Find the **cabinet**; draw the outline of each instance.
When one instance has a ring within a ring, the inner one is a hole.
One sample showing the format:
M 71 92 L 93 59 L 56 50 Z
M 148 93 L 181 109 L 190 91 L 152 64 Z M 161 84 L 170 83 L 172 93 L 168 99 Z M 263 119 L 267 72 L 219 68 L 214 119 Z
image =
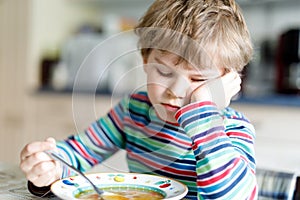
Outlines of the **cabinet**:
M 300 128 L 300 107 L 273 106 L 269 105 L 249 104 L 234 104 L 231 106 L 242 112 L 251 120 L 255 127 L 256 131 L 256 141 L 255 145 L 257 162 L 257 166 L 268 169 L 284 171 L 288 171 L 300 173 L 300 150 L 299 146 L 300 142 L 300 136 L 299 132 Z
M 0 28 L 1 26 L 0 35 L 0 135 L 1 139 L 0 148 L 0 161 L 7 161 L 16 160 L 20 157 L 17 154 L 19 147 L 19 143 L 22 139 L 24 137 L 23 132 L 26 126 L 25 122 L 26 104 L 25 92 L 26 88 L 25 82 L 26 80 L 26 74 L 27 50 L 27 39 L 28 29 L 26 26 L 29 14 L 28 5 L 25 1 L 4 1 L 0 1 Z
M 8 115 L 5 121 L 4 132 L 1 131 L 1 135 L 0 156 L 2 161 L 17 163 L 19 158 L 20 151 L 25 144 L 31 141 L 38 140 L 44 140 L 46 137 L 51 136 L 57 139 L 63 139 L 71 134 L 82 131 L 85 128 L 93 121 L 106 113 L 113 106 L 117 103 L 119 99 L 113 99 L 109 96 L 103 95 L 92 96 L 88 95 L 83 95 L 77 98 L 77 104 L 70 94 L 46 94 L 36 94 L 26 95 L 26 108 L 23 113 L 18 113 L 18 115 Z M 256 141 L 255 145 L 257 161 L 257 166 L 264 168 L 278 170 L 300 172 L 299 168 L 300 164 L 300 137 L 299 133 L 300 127 L 300 107 L 275 106 L 255 104 L 237 103 L 233 103 L 231 106 L 246 115 L 254 125 L 256 130 Z M 113 166 L 119 160 L 124 158 L 122 152 L 114 158 L 109 160 L 109 166 Z
M 50 136 L 61 139 L 67 135 L 67 132 L 74 131 L 72 121 L 72 117 L 71 106 L 69 98 L 63 98 L 57 97 L 55 98 L 35 97 L 28 95 L 24 95 L 22 98 L 22 105 L 18 105 L 23 109 L 17 110 L 6 110 L 3 115 L 4 119 L 0 120 L 5 124 L 1 128 L 0 157 L 2 162 L 19 163 L 19 155 L 22 148 L 29 142 L 37 140 L 43 140 Z M 15 104 L 16 108 L 18 103 Z
M 67 94 L 33 94 L 29 95 L 25 95 L 26 102 L 24 108 L 25 108 L 22 112 L 14 113 L 12 111 L 5 115 L 5 119 L 1 120 L 4 124 L 1 128 L 0 157 L 3 162 L 19 163 L 19 154 L 22 148 L 29 142 L 39 140 L 44 140 L 50 136 L 58 140 L 64 139 L 70 135 L 82 131 L 92 122 L 97 118 L 105 114 L 116 101 L 109 98 L 108 96 L 98 97 L 96 103 L 91 105 L 91 101 L 94 98 L 87 95 L 81 97 L 76 106 L 80 106 L 75 109 L 77 113 L 73 113 L 73 107 L 72 96 Z
M 49 94 L 33 95 L 29 92 L 32 86 L 38 86 L 38 64 L 43 48 L 54 44 L 58 46 L 68 33 L 74 31 L 78 24 L 84 21 L 94 20 L 93 23 L 98 23 L 97 19 L 99 10 L 108 12 L 112 10 L 123 12 L 121 7 L 117 8 L 119 4 L 114 1 L 101 0 L 94 6 L 97 0 L 83 1 L 67 1 L 53 0 L 45 6 L 45 1 L 34 0 L 30 1 L 8 0 L 0 0 L 0 95 L 0 160 L 4 161 L 18 163 L 20 151 L 25 144 L 33 140 L 42 140 L 51 135 L 58 139 L 64 138 L 70 134 L 82 129 L 98 115 L 106 112 L 113 103 L 109 97 L 97 97 L 97 113 L 93 113 L 92 107 L 88 112 L 83 111 L 79 113 L 77 121 L 73 121 L 72 100 L 71 95 L 55 95 Z M 253 122 L 257 131 L 256 149 L 259 166 L 291 170 L 295 170 L 300 164 L 298 145 L 300 141 L 299 128 L 300 108 L 239 104 L 232 105 L 246 114 Z M 257 40 L 272 32 L 276 36 L 284 28 L 283 24 L 300 24 L 299 17 L 299 0 L 281 1 L 272 1 L 274 8 L 265 12 L 267 6 L 260 9 L 257 16 L 258 3 L 247 6 L 247 1 L 240 0 L 241 4 L 245 11 L 246 17 L 249 21 L 250 28 Z M 132 13 L 139 16 L 144 10 L 138 10 L 132 5 L 139 4 L 139 8 L 145 9 L 152 1 L 145 1 L 131 0 L 125 1 L 117 0 L 131 9 L 127 13 Z M 261 20 L 267 14 L 269 21 Z M 292 7 L 295 12 L 290 12 Z M 45 15 L 49 12 L 53 15 Z M 270 5 L 266 3 L 262 5 Z

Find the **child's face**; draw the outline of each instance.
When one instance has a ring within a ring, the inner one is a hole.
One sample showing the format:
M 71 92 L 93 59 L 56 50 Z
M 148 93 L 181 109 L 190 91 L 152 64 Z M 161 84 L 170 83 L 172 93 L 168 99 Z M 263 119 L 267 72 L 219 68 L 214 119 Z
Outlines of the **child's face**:
M 178 62 L 178 56 L 170 53 L 163 53 L 157 50 L 152 50 L 147 59 L 144 59 L 144 69 L 147 75 L 147 87 L 149 98 L 154 107 L 155 111 L 161 119 L 173 123 L 177 123 L 174 116 L 178 109 L 189 103 L 190 103 L 190 98 L 193 91 L 206 81 L 220 76 L 223 72 L 223 70 L 217 69 L 215 70 L 199 71 L 199 69 L 194 68 L 185 62 Z

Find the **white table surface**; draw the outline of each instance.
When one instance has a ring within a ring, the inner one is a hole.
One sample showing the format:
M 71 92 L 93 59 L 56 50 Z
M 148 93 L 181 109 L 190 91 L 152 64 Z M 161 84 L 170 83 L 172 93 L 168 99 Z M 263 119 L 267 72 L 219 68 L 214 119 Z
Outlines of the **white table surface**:
M 52 200 L 57 199 L 59 198 L 40 198 L 33 195 L 27 190 L 27 181 L 18 166 L 4 163 L 0 161 L 0 199 L 3 200 L 25 200 L 46 199 L 52 199 Z

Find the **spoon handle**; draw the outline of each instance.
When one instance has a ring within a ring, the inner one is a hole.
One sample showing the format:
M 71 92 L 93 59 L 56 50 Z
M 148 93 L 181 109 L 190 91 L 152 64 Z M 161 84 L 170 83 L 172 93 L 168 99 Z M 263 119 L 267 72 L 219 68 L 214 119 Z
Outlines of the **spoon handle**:
M 59 161 L 63 164 L 70 168 L 71 169 L 76 173 L 80 175 L 91 184 L 91 185 L 98 194 L 101 195 L 105 192 L 99 189 L 99 188 L 95 186 L 93 182 L 87 177 L 86 177 L 84 173 L 83 173 L 72 165 L 71 165 L 63 159 L 56 153 L 52 151 L 45 151 L 45 153 L 55 160 Z

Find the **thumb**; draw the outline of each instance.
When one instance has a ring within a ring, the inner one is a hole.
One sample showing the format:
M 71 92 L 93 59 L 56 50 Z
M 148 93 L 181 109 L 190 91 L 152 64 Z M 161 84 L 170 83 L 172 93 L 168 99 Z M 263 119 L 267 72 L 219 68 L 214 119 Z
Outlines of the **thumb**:
M 56 146 L 56 140 L 54 138 L 50 137 L 45 140 L 45 141 L 53 144 L 53 148 L 54 147 Z

